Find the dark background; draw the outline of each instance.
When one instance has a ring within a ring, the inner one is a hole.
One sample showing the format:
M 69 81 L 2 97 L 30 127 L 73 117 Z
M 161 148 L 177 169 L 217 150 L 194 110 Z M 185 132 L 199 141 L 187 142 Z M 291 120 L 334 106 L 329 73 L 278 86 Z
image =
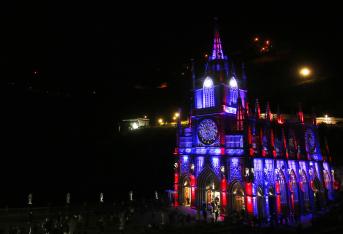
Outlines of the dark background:
M 213 17 L 217 15 L 225 52 L 240 66 L 241 61 L 245 63 L 248 76 L 249 97 L 252 103 L 257 96 L 264 103 L 269 100 L 274 111 L 279 103 L 282 112 L 295 113 L 300 101 L 306 114 L 315 111 L 318 115 L 343 116 L 341 101 L 343 96 L 341 91 L 342 21 L 338 6 L 313 3 L 303 4 L 289 2 L 274 6 L 266 3 L 239 5 L 208 5 L 202 4 L 190 6 L 178 5 L 137 5 L 125 6 L 94 4 L 30 3 L 25 5 L 13 4 L 1 6 L 0 70 L 1 74 L 1 133 L 2 137 L 0 181 L 3 204 L 12 199 L 14 205 L 24 201 L 28 191 L 35 191 L 37 200 L 54 200 L 68 190 L 90 199 L 97 199 L 95 194 L 101 190 L 107 190 L 114 197 L 126 196 L 130 187 L 141 191 L 142 195 L 151 193 L 155 189 L 163 190 L 170 187 L 172 179 L 172 151 L 175 141 L 173 130 L 146 132 L 142 135 L 120 136 L 116 132 L 118 122 L 124 118 L 147 115 L 153 125 L 161 115 L 167 119 L 180 107 L 187 114 L 189 106 L 191 84 L 190 59 L 195 59 L 197 72 L 201 77 L 205 54 L 210 52 L 213 34 Z M 272 49 L 266 54 L 260 54 L 252 40 L 255 36 L 272 41 Z M 304 81 L 297 74 L 298 68 L 304 65 L 310 66 L 314 72 L 311 79 Z

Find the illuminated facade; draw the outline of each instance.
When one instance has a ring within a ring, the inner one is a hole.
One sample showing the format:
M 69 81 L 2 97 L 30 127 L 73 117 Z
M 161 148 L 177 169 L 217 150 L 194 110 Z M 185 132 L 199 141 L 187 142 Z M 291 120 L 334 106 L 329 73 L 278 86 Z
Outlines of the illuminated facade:
M 286 119 L 280 114 L 272 114 L 268 103 L 263 114 L 260 110 L 260 103 L 256 100 L 253 110 L 249 106 L 247 98 L 246 77 L 243 66 L 239 77 L 235 72 L 230 60 L 223 52 L 222 44 L 218 31 L 215 31 L 212 55 L 208 58 L 204 74 L 196 78 L 193 74 L 194 91 L 193 106 L 191 112 L 189 126 L 183 127 L 179 126 L 177 134 L 177 146 L 174 153 L 176 160 L 174 167 L 174 206 L 183 205 L 199 209 L 215 200 L 219 201 L 222 215 L 228 216 L 236 211 L 266 219 L 274 215 L 298 216 L 324 207 L 327 202 L 333 199 L 333 190 L 334 172 L 331 167 L 328 153 L 320 148 L 316 123 L 312 119 L 304 121 L 304 115 L 300 109 L 294 120 Z

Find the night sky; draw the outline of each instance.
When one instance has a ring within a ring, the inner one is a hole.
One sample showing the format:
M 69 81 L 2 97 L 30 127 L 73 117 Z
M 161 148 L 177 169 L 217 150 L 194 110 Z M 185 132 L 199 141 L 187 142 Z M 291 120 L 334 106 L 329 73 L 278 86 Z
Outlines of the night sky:
M 264 2 L 256 6 L 250 4 L 238 6 L 200 6 L 136 5 L 132 6 L 102 5 L 43 4 L 9 5 L 1 8 L 0 60 L 2 104 L 2 135 L 6 138 L 3 149 L 8 156 L 22 159 L 21 167 L 25 167 L 25 155 L 40 154 L 58 155 L 62 153 L 79 156 L 91 152 L 97 153 L 97 143 L 111 138 L 119 119 L 147 115 L 154 124 L 157 117 L 164 116 L 169 119 L 179 106 L 186 112 L 189 108 L 189 101 L 191 85 L 190 59 L 194 58 L 199 76 L 203 73 L 204 55 L 210 52 L 213 35 L 213 18 L 217 16 L 225 53 L 231 57 L 239 69 L 241 61 L 245 63 L 248 76 L 249 99 L 253 100 L 257 97 L 264 103 L 269 100 L 274 111 L 279 103 L 281 111 L 295 113 L 298 103 L 302 101 L 305 112 L 310 113 L 314 110 L 319 115 L 325 114 L 343 116 L 341 84 L 342 74 L 342 16 L 335 11 L 341 8 L 333 5 L 318 5 L 314 3 L 304 6 L 286 2 L 290 5 L 272 6 Z M 263 54 L 259 53 L 253 41 L 254 36 L 273 42 L 270 52 Z M 314 72 L 312 79 L 304 83 L 296 72 L 301 65 L 308 65 Z M 47 158 L 44 165 L 52 163 Z

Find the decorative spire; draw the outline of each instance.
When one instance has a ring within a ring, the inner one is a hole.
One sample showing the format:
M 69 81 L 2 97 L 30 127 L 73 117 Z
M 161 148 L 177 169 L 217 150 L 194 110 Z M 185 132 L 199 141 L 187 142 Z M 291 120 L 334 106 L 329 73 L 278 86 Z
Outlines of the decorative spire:
M 299 103 L 298 106 L 298 114 L 297 112 L 298 119 L 300 123 L 304 123 L 304 115 L 302 109 L 301 103 Z
M 249 103 L 250 102 L 246 101 L 245 106 L 245 113 L 248 118 L 250 115 L 250 110 Z
M 237 100 L 238 104 L 236 116 L 237 124 L 237 131 L 241 131 L 243 130 L 243 126 L 244 114 L 242 104 L 242 100 L 240 96 L 239 94 Z
M 260 117 L 260 106 L 258 100 L 259 99 L 256 99 L 255 106 L 255 116 L 258 120 Z
M 224 59 L 224 55 L 222 49 L 222 45 L 221 41 L 217 24 L 217 18 L 215 18 L 215 24 L 214 41 L 213 45 L 212 56 L 211 55 L 210 60 L 222 60 Z
M 271 121 L 272 119 L 272 114 L 270 109 L 270 105 L 268 101 L 267 103 L 266 110 L 265 116 L 266 114 L 265 118 Z
M 280 108 L 278 104 L 277 106 L 277 121 L 279 124 L 283 124 L 283 120 L 280 112 Z

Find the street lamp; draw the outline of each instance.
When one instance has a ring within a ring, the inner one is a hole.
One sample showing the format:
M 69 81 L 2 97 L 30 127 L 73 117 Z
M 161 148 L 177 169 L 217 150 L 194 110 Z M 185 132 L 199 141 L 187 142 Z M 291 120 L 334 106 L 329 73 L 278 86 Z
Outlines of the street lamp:
M 306 77 L 310 76 L 312 72 L 310 68 L 306 67 L 302 67 L 301 69 L 300 67 L 299 73 L 302 77 Z

